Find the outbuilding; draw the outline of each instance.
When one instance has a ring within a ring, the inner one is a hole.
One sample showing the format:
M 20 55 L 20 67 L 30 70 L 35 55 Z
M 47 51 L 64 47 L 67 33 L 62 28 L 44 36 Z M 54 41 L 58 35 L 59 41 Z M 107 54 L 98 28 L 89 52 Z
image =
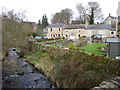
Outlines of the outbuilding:
M 116 37 L 118 38 L 107 38 L 107 40 L 106 40 L 109 44 L 108 56 L 113 58 L 120 59 L 120 38 Z

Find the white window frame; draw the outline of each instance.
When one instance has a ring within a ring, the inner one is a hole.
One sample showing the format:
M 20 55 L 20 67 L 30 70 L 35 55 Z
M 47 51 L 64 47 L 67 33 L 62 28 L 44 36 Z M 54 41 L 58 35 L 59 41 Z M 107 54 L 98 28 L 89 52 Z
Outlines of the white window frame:
M 68 30 L 64 31 L 67 32 L 68 32 Z
M 91 35 L 92 34 L 92 30 L 88 30 L 88 34 Z
M 102 35 L 106 34 L 105 33 L 105 30 L 99 30 L 99 34 Z

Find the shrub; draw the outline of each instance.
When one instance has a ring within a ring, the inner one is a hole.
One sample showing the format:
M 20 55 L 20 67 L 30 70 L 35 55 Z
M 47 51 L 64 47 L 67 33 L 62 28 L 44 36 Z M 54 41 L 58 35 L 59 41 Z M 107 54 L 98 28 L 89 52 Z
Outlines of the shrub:
M 34 37 L 39 36 L 39 34 L 35 32 L 34 32 L 30 34 Z
M 70 49 L 74 49 L 75 47 L 74 43 L 69 43 L 69 47 Z

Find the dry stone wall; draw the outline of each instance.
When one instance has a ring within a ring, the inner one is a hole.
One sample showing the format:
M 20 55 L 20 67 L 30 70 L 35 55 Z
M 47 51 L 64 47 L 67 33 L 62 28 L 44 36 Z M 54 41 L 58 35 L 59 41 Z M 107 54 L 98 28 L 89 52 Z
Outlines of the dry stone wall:
M 119 90 L 120 86 L 120 77 L 115 77 L 117 78 L 114 78 L 110 80 L 104 81 L 97 87 L 92 88 L 91 90 L 96 90 L 96 89 L 100 90 L 104 90 L 112 88 L 111 89 Z

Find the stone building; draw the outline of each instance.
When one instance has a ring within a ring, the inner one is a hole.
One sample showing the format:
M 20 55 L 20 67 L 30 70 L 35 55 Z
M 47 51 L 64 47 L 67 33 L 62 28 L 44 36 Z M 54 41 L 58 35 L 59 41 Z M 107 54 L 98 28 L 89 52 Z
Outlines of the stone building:
M 48 39 L 57 38 L 59 38 L 63 36 L 63 26 L 66 24 L 60 23 L 58 24 L 52 24 L 48 26 L 44 29 L 45 35 Z
M 63 37 L 66 39 L 78 39 L 83 36 L 86 35 L 85 25 L 81 25 L 83 24 L 79 25 L 65 25 L 63 28 Z
M 114 37 L 116 33 L 115 29 L 113 28 L 112 28 L 110 24 L 98 24 L 96 25 L 88 25 L 86 31 L 86 36 L 89 37 L 93 35 L 100 35 L 104 38 L 109 37 Z
M 48 26 L 44 29 L 45 35 L 48 39 L 54 38 L 58 38 L 62 37 L 62 38 L 64 37 L 66 39 L 79 39 L 79 38 L 84 36 L 87 37 L 91 37 L 93 35 L 100 35 L 105 38 L 108 37 L 114 37 L 116 33 L 115 29 L 110 26 L 112 25 L 108 24 L 103 24 L 89 25 L 81 24 L 71 25 L 67 25 L 60 23 L 62 24 L 53 24 Z
M 112 16 L 111 15 L 110 13 L 109 16 L 105 19 L 104 24 L 115 24 L 116 22 L 116 17 Z

